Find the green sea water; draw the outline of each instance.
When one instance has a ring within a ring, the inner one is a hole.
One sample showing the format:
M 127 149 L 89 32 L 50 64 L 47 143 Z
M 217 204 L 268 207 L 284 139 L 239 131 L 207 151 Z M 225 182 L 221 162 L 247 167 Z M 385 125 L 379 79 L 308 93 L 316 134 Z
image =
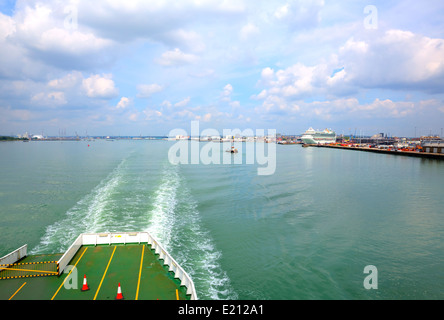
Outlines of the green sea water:
M 444 162 L 440 161 L 342 150 L 276 145 L 276 171 L 272 175 L 258 176 L 258 164 L 186 164 L 172 165 L 168 158 L 168 152 L 175 142 L 163 141 L 96 141 L 70 142 L 0 142 L 0 257 L 26 243 L 31 254 L 64 252 L 81 232 L 150 231 L 193 278 L 199 299 L 267 299 L 282 300 L 305 299 L 444 299 Z M 369 264 L 377 268 L 377 289 L 365 289 L 364 284 L 369 274 L 363 272 Z M 246 147 L 233 156 L 245 160 Z

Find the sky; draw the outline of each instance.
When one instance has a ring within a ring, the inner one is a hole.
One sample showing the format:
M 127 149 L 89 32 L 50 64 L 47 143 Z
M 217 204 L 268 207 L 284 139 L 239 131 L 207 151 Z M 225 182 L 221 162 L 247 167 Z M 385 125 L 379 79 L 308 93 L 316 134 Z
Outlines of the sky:
M 199 121 L 200 129 L 214 129 L 222 134 L 224 129 L 257 130 L 273 129 L 282 134 L 301 134 L 311 127 L 318 129 L 330 128 L 341 134 L 371 135 L 382 132 L 394 136 L 441 135 L 444 125 L 444 2 L 440 0 L 404 1 L 250 0 L 183 0 L 179 1 L 117 0 L 45 0 L 0 0 L 0 135 L 15 135 L 27 132 L 46 136 L 71 135 L 121 135 L 146 136 L 167 135 L 173 130 L 182 129 L 190 133 L 192 121 Z

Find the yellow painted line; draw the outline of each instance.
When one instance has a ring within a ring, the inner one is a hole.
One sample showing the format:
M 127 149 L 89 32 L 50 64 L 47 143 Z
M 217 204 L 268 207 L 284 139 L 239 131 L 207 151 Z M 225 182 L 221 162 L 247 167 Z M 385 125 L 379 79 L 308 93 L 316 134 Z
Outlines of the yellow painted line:
M 180 300 L 179 297 L 178 289 L 176 289 L 176 299 L 179 300 Z
M 110 264 L 117 246 L 115 246 L 109 261 L 107 266 L 103 275 L 100 283 L 97 290 L 93 300 L 96 300 L 96 298 L 98 294 L 102 284 L 105 277 Z
M 143 247 L 142 251 L 142 255 L 141 258 L 139 274 L 137 287 L 136 296 L 135 300 L 138 300 L 138 298 L 140 282 L 141 275 L 143 262 L 144 252 L 145 246 L 141 246 Z
M 77 265 L 78 263 L 82 258 L 88 247 L 85 247 L 85 249 L 77 261 L 74 266 L 69 273 L 60 286 L 55 293 L 51 299 L 52 300 L 54 299 L 60 290 L 62 286 L 63 286 L 65 282 L 69 277 L 69 276 Z
M 39 273 L 57 274 L 59 273 L 57 272 L 52 271 L 36 270 L 24 269 L 8 268 L 0 268 L 2 270 L 6 270 L 10 271 L 8 270 L 19 271 L 23 271 Z
M 26 283 L 25 281 L 22 286 L 7 300 L 11 300 L 23 287 Z

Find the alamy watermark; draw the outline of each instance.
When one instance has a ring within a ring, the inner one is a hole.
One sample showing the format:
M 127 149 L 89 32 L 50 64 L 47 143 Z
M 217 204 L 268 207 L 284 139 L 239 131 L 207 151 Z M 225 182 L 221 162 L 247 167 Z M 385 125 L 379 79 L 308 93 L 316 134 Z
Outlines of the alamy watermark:
M 73 5 L 69 5 L 64 8 L 64 12 L 66 16 L 64 20 L 64 27 L 68 30 L 77 30 L 78 28 L 78 9 L 77 7 Z
M 378 289 L 378 271 L 375 265 L 367 265 L 364 269 L 364 274 L 369 274 L 369 275 L 365 277 L 363 284 L 365 289 L 369 290 L 372 289 Z
M 367 5 L 364 9 L 364 14 L 368 15 L 364 18 L 364 28 L 369 30 L 374 29 L 378 29 L 378 10 L 376 6 L 374 5 Z
M 74 290 L 78 289 L 78 272 L 76 267 L 74 266 L 69 265 L 65 268 L 64 272 L 66 272 L 69 274 L 68 275 L 64 281 L 63 286 L 64 284 L 64 288 L 68 290 L 72 289 Z
M 191 121 L 191 134 L 182 129 L 174 129 L 169 134 L 170 140 L 176 140 L 176 143 L 169 149 L 168 156 L 170 164 L 201 164 L 208 165 L 235 164 L 258 165 L 257 171 L 258 175 L 271 175 L 275 173 L 276 167 L 276 129 L 268 129 L 266 134 L 264 129 L 257 129 L 255 133 L 252 129 L 246 129 L 242 131 L 239 129 L 223 129 L 222 137 L 216 129 L 206 129 L 200 132 L 199 121 Z M 231 152 L 233 148 L 236 152 Z M 204 138 L 209 137 L 208 141 Z

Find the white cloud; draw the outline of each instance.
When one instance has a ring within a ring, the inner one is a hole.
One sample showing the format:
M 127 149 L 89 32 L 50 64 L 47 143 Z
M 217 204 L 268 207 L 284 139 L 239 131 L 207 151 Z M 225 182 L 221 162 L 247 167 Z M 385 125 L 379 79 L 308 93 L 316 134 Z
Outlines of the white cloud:
M 327 79 L 327 85 L 330 86 L 334 86 L 340 83 L 344 80 L 346 76 L 346 72 L 345 69 L 343 69 L 335 73 L 334 74 L 334 75 Z
M 220 11 L 231 12 L 237 13 L 245 11 L 246 5 L 245 5 L 243 0 L 222 0 L 222 2 L 220 1 L 205 1 L 210 4 L 212 3 L 216 3 L 217 4 L 216 8 Z
M 424 108 L 432 109 L 430 108 L 438 108 L 439 104 L 435 101 L 421 101 L 417 102 L 401 101 L 394 101 L 390 99 L 381 100 L 377 98 L 373 101 L 369 103 L 360 103 L 357 98 L 341 98 L 322 101 L 318 101 L 306 102 L 302 100 L 294 101 L 289 101 L 281 97 L 275 96 L 269 96 L 262 105 L 256 108 L 256 112 L 264 116 L 270 115 L 271 116 L 275 115 L 289 117 L 302 117 L 312 119 L 317 118 L 332 121 L 337 121 L 346 119 L 355 121 L 361 119 L 404 118 L 413 115 Z
M 178 29 L 165 33 L 163 38 L 165 42 L 174 46 L 179 46 L 187 49 L 193 52 L 201 52 L 205 50 L 206 46 L 204 41 L 201 35 L 194 31 L 189 31 L 182 29 Z
M 346 42 L 344 46 L 341 47 L 339 51 L 340 53 L 349 52 L 354 52 L 358 54 L 363 54 L 367 53 L 369 45 L 366 42 L 362 41 L 354 41 L 353 37 Z
M 161 105 L 162 107 L 171 108 L 172 105 L 170 101 L 164 100 L 166 101 L 163 101 Z
M 189 103 L 191 99 L 192 98 L 189 97 L 185 98 L 185 99 L 181 101 L 176 103 L 174 106 L 177 107 L 181 108 L 187 106 Z
M 268 67 L 267 67 L 263 69 L 261 73 L 262 80 L 266 81 L 266 83 L 272 80 L 274 76 L 274 70 Z
M 223 102 L 228 102 L 228 105 L 234 109 L 237 109 L 241 107 L 240 101 L 232 101 L 233 87 L 231 84 L 227 84 L 223 89 L 220 100 Z
M 16 24 L 12 17 L 2 14 L 0 11 L 0 41 L 4 41 L 8 36 L 13 35 L 16 31 Z
M 44 105 L 50 107 L 55 107 L 63 105 L 67 103 L 66 99 L 65 98 L 65 94 L 62 92 L 53 92 L 45 93 L 41 92 L 33 96 L 31 100 L 32 102 L 37 104 L 38 105 Z
M 206 113 L 208 114 L 205 114 L 202 120 L 205 122 L 207 122 L 211 121 L 212 117 L 212 114 L 210 113 Z
M 139 113 L 133 113 L 129 115 L 128 119 L 131 121 L 135 122 L 139 120 Z
M 121 110 L 128 108 L 130 106 L 131 102 L 131 100 L 130 99 L 126 97 L 122 97 L 118 104 L 116 105 L 116 109 L 123 109 Z
M 145 120 L 152 120 L 160 118 L 163 116 L 162 112 L 148 108 L 144 110 L 143 113 L 145 116 Z
M 260 84 L 267 87 L 266 91 L 264 90 L 258 95 L 254 97 L 256 99 L 265 98 L 266 95 L 276 95 L 289 98 L 300 97 L 311 93 L 323 85 L 328 79 L 327 65 L 321 64 L 311 67 L 298 63 L 285 69 L 282 69 L 275 72 L 270 68 L 263 69 L 261 75 Z
M 137 86 L 138 93 L 137 96 L 139 98 L 148 98 L 154 94 L 155 93 L 162 91 L 164 88 L 164 87 L 158 84 L 143 84 Z
M 232 101 L 231 103 L 230 101 L 230 106 L 234 108 L 239 108 L 240 106 L 240 102 L 238 101 Z
M 77 31 L 71 32 L 65 29 L 59 28 L 52 28 L 42 33 L 32 45 L 36 48 L 43 51 L 59 51 L 66 52 L 70 55 L 79 55 L 88 54 L 92 52 L 98 52 L 111 46 L 112 42 L 108 40 L 99 38 L 90 32 L 81 32 Z M 28 44 L 32 44 L 29 41 Z
M 319 95 L 326 96 L 333 99 L 358 92 L 363 89 L 370 88 L 397 90 L 414 88 L 419 91 L 428 92 L 444 92 L 444 40 L 440 39 L 433 39 L 401 30 L 381 31 L 381 37 L 368 37 L 360 40 L 355 37 L 349 38 L 343 45 L 339 46 L 336 53 L 330 55 L 329 59 L 311 66 L 301 63 L 297 63 L 284 69 L 274 70 L 269 67 L 263 69 L 257 85 L 263 87 L 261 92 L 250 97 L 256 100 L 264 100 L 264 110 L 276 110 L 275 105 L 280 104 L 279 110 L 286 109 L 293 101 Z M 375 109 L 381 110 L 383 104 L 387 113 L 393 116 L 400 116 L 412 111 L 406 106 L 401 112 L 399 102 L 395 108 L 389 108 L 390 104 L 385 99 L 383 103 L 376 101 L 372 106 L 367 106 L 368 110 Z
M 286 17 L 289 13 L 289 5 L 287 4 L 284 5 L 277 8 L 274 14 L 274 17 L 278 19 L 282 19 Z
M 266 98 L 268 94 L 267 90 L 263 89 L 260 93 L 256 95 L 253 95 L 252 94 L 251 99 L 258 100 L 262 100 Z
M 16 115 L 35 120 L 36 111 L 49 122 L 53 112 L 59 126 L 73 115 L 89 113 L 87 118 L 98 124 L 143 122 L 145 118 L 172 123 L 197 118 L 209 121 L 250 119 L 254 126 L 257 119 L 252 110 L 256 105 L 260 114 L 271 115 L 277 125 L 288 118 L 319 116 L 332 120 L 353 115 L 367 119 L 376 118 L 382 113 L 391 118 L 405 119 L 417 114 L 431 100 L 441 101 L 428 109 L 441 116 L 444 88 L 444 43 L 440 15 L 443 5 L 436 0 L 426 9 L 410 0 L 405 4 L 375 4 L 381 9 L 379 29 L 369 31 L 363 27 L 363 5 L 304 0 L 265 1 L 210 0 L 156 1 L 136 0 L 123 2 L 114 0 L 96 1 L 93 6 L 86 0 L 49 0 L 43 1 L 19 0 L 9 15 L 0 13 L 0 106 L 10 106 L 11 110 L 3 108 L 1 115 Z M 78 27 L 65 28 L 66 6 L 78 9 Z M 131 97 L 152 98 L 145 113 L 146 102 Z M 416 11 L 422 12 L 417 20 Z M 119 86 L 123 82 L 128 89 Z
M 248 23 L 247 25 L 243 26 L 240 32 L 240 39 L 244 41 L 247 40 L 253 36 L 258 35 L 260 32 L 258 27 L 252 23 Z
M 296 102 L 291 102 L 281 97 L 274 95 L 269 95 L 265 100 L 261 106 L 256 108 L 256 112 L 259 114 L 265 114 L 286 115 L 290 115 L 296 113 L 300 111 L 300 105 Z
M 415 103 L 411 102 L 405 102 L 401 101 L 399 102 L 395 102 L 389 99 L 384 100 L 376 99 L 370 104 L 364 105 L 358 107 L 357 111 L 363 111 L 373 118 L 382 116 L 385 117 L 390 117 L 397 118 L 406 116 L 412 113 L 415 109 Z
M 10 17 L 5 15 L 0 12 L 0 46 L 1 50 L 0 57 L 0 78 L 4 77 L 15 80 L 39 77 L 43 74 L 48 71 L 43 65 L 28 55 L 27 50 L 20 39 L 17 39 L 17 28 L 21 27 L 14 17 Z
M 92 98 L 109 99 L 114 97 L 118 95 L 118 90 L 115 86 L 114 82 L 111 78 L 111 75 L 106 75 L 102 76 L 98 75 L 93 75 L 88 78 L 83 80 L 82 85 L 88 97 Z
M 285 5 L 281 5 L 275 9 L 273 16 L 278 22 L 282 22 L 286 23 L 291 30 L 295 30 L 297 28 L 309 28 L 317 25 L 321 21 L 321 17 L 320 13 L 324 5 L 324 0 L 289 0 Z
M 442 84 L 444 79 L 444 39 L 435 39 L 401 30 L 381 31 L 379 36 L 357 41 L 351 39 L 339 50 L 339 59 L 345 68 L 347 74 L 344 80 L 359 86 L 377 88 L 408 89 L 413 87 L 425 91 L 438 91 L 443 92 L 444 88 Z
M 174 50 L 170 51 L 168 51 L 162 54 L 160 59 L 156 60 L 160 65 L 170 67 L 181 66 L 194 63 L 198 60 L 198 56 L 191 54 L 187 54 L 183 52 L 180 49 L 176 48 Z
M 188 74 L 191 76 L 197 78 L 206 78 L 211 77 L 215 75 L 215 70 L 213 69 L 204 69 L 206 70 L 198 71 L 194 70 Z
M 0 57 L 0 76 L 16 79 L 24 79 L 28 78 L 44 80 L 46 75 L 54 73 L 57 69 L 70 70 L 85 70 L 93 66 L 97 68 L 113 59 L 114 55 L 111 49 L 115 44 L 112 40 L 102 38 L 80 24 L 76 30 L 69 30 L 63 26 L 66 15 L 64 9 L 68 3 L 50 0 L 46 2 L 22 1 L 17 2 L 12 17 L 0 13 L 0 46 L 2 50 Z
M 234 90 L 232 85 L 231 84 L 227 84 L 223 89 L 220 100 L 221 101 L 225 104 L 222 105 L 226 105 L 226 103 L 233 109 L 231 110 L 240 109 L 241 105 L 240 101 L 233 101 L 232 99 L 232 95 Z M 225 113 L 220 113 L 223 114 Z
M 57 91 L 63 93 L 63 95 L 71 100 L 76 101 L 83 100 L 86 105 L 87 103 L 84 98 L 98 99 L 111 99 L 116 97 L 119 91 L 116 87 L 111 74 L 93 74 L 86 78 L 84 76 L 81 72 L 74 71 L 62 76 L 48 81 L 46 85 L 42 85 L 37 83 L 33 84 L 42 90 L 48 92 L 53 92 Z M 119 102 L 123 103 L 127 98 L 124 98 Z
M 104 49 L 108 49 L 113 43 L 112 41 L 96 36 L 93 32 L 83 29 L 78 28 L 72 31 L 64 27 L 63 20 L 67 16 L 63 11 L 66 6 L 60 3 L 32 3 L 23 7 L 14 17 L 16 28 L 14 36 L 16 42 L 24 45 L 33 56 L 40 59 L 44 59 L 47 64 L 52 62 L 46 61 L 45 57 L 38 53 L 44 52 L 62 54 L 70 56 L 84 56 L 99 52 Z
M 82 72 L 74 71 L 61 78 L 49 81 L 48 86 L 57 89 L 64 89 L 71 88 L 77 85 L 82 82 L 83 78 Z
M 231 84 L 227 84 L 223 89 L 222 96 L 222 100 L 225 101 L 230 101 L 231 99 L 231 95 L 233 91 L 233 88 Z
M 202 116 L 199 115 L 195 116 L 195 120 L 197 120 L 205 122 L 210 122 L 212 119 L 212 114 L 210 113 L 208 113 Z
M 14 108 L 10 107 L 11 106 L 5 107 L 1 107 L 0 105 L 0 113 L 2 116 L 0 119 L 0 121 L 4 123 L 5 124 L 7 123 L 19 121 L 19 122 L 31 120 L 34 116 L 31 112 L 30 110 Z

